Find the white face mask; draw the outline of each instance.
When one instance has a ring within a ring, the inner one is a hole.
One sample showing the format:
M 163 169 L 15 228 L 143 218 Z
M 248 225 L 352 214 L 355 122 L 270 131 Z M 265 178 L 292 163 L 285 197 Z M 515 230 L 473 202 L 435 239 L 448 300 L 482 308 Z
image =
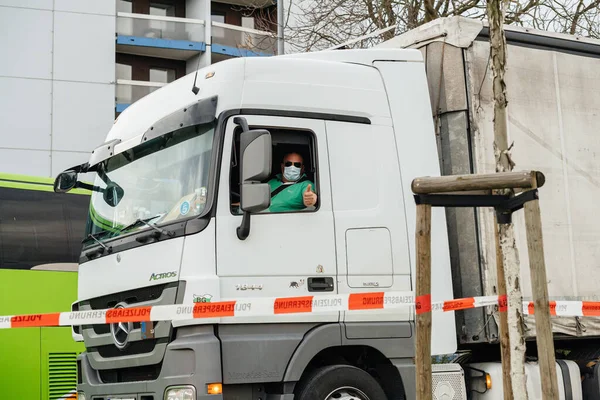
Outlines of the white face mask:
M 299 179 L 300 175 L 301 169 L 296 167 L 292 165 L 293 166 L 285 167 L 284 170 L 284 176 L 286 180 L 291 181 L 296 181 Z

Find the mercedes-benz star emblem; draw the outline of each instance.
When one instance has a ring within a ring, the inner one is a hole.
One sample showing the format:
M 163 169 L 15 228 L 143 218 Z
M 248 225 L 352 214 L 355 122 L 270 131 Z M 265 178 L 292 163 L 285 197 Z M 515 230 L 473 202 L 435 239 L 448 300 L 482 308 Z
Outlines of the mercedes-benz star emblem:
M 129 322 L 120 322 L 116 323 L 110 324 L 110 328 L 114 344 L 115 342 L 116 347 L 122 350 L 126 348 L 128 344 L 129 335 L 133 328 L 133 323 Z M 116 309 L 121 308 L 125 308 L 126 303 L 118 303 L 114 308 Z

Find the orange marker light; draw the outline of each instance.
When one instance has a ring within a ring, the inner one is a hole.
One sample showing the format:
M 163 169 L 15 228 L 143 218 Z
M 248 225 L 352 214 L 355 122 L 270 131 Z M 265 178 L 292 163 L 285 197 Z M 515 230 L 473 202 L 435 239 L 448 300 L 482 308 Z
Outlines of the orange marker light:
M 222 394 L 222 384 L 220 383 L 214 383 L 212 384 L 208 384 L 207 387 L 207 393 L 211 395 L 215 395 Z
M 490 374 L 486 374 L 485 378 L 486 384 L 487 389 L 490 390 L 492 387 L 492 380 Z

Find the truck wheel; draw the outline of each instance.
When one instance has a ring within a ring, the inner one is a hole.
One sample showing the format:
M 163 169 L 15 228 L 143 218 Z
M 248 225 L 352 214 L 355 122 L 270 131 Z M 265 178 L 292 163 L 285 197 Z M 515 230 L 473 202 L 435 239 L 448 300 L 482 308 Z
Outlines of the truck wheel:
M 376 380 L 369 374 L 361 369 L 352 366 L 342 365 L 334 365 L 320 368 L 311 373 L 301 384 L 294 399 L 301 400 L 388 400 L 383 390 Z

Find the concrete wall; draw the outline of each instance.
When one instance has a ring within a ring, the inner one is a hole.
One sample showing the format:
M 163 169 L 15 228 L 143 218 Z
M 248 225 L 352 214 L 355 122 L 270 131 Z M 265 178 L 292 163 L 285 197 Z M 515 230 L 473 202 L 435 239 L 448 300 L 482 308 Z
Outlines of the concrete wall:
M 90 151 L 101 143 L 114 121 L 115 63 L 115 0 L 0 0 L 0 50 L 2 57 L 0 64 L 0 172 L 45 176 L 54 176 L 65 168 L 87 161 Z

